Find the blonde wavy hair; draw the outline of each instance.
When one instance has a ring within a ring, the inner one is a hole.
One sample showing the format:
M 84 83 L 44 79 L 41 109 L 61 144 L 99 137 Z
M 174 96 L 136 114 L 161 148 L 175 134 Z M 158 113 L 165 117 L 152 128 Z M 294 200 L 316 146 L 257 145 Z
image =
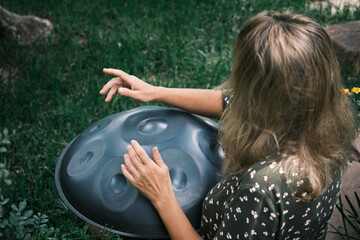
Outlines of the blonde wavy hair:
M 238 35 L 235 44 L 232 76 L 221 87 L 228 89 L 228 93 L 232 96 L 230 104 L 221 118 L 220 133 L 220 139 L 225 155 L 222 172 L 224 177 L 235 175 L 243 172 L 253 164 L 264 159 L 269 156 L 280 156 L 276 158 L 284 166 L 286 178 L 291 178 L 295 171 L 300 173 L 297 178 L 307 179 L 310 191 L 306 198 L 312 199 L 322 193 L 330 183 L 334 169 L 340 169 L 346 166 L 352 141 L 356 133 L 356 123 L 351 105 L 343 91 L 337 60 L 333 52 L 331 40 L 325 30 L 318 24 L 306 17 L 286 12 L 282 13 L 262 12 L 250 20 L 243 28 Z M 288 151 L 293 153 L 291 157 L 287 157 L 281 154 Z

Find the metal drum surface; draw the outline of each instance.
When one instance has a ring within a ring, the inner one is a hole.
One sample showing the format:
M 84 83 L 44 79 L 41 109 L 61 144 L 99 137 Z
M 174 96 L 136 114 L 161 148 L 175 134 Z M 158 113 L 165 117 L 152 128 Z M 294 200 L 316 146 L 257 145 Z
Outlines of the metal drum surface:
M 197 116 L 180 110 L 153 106 L 145 106 L 106 117 L 93 124 L 69 143 L 60 156 L 57 163 L 55 175 L 56 187 L 64 203 L 78 216 L 93 226 L 126 236 L 141 238 L 167 238 L 168 234 L 158 214 L 150 202 L 135 189 L 124 177 L 121 170 L 121 166 L 124 162 L 123 156 L 126 152 L 126 148 L 132 139 L 136 139 L 150 156 L 153 147 L 157 146 L 164 161 L 169 168 L 173 189 L 179 203 L 195 230 L 199 228 L 202 203 L 206 194 L 219 180 L 221 164 L 223 155 L 218 143 L 217 124 L 209 119 Z

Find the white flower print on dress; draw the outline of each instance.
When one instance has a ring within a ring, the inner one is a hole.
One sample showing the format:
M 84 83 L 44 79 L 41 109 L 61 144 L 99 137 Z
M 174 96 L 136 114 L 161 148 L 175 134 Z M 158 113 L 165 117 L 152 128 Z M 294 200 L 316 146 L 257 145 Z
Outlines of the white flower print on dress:
M 297 181 L 297 185 L 296 183 L 297 187 L 301 186 L 304 182 L 303 180 L 301 180 Z
M 254 170 L 250 173 L 250 177 L 253 178 L 254 178 L 255 174 L 256 174 L 256 170 Z
M 271 169 L 275 168 L 277 164 L 276 162 L 272 162 L 269 166 Z
M 284 228 L 286 224 L 284 221 L 280 229 L 282 230 Z
M 215 231 L 217 231 L 218 227 L 216 223 L 213 225 L 214 232 Z

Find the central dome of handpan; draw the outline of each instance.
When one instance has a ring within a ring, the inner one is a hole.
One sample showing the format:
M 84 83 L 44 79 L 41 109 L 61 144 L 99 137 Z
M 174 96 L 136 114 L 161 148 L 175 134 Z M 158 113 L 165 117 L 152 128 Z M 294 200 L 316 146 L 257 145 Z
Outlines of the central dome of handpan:
M 63 151 L 57 163 L 55 177 L 57 189 L 64 203 L 78 216 L 93 226 L 126 236 L 142 238 L 167 238 L 168 234 L 156 210 L 144 196 L 126 180 L 121 171 L 121 166 L 124 162 L 123 156 L 126 152 L 126 146 L 130 145 L 131 140 L 137 140 L 150 157 L 153 146 L 157 146 L 162 157 L 169 169 L 173 190 L 181 207 L 195 229 L 199 229 L 202 202 L 206 194 L 219 180 L 221 164 L 223 157 L 221 149 L 218 143 L 217 124 L 209 119 L 191 114 L 180 110 L 161 107 L 145 106 L 106 117 L 95 123 L 74 139 Z

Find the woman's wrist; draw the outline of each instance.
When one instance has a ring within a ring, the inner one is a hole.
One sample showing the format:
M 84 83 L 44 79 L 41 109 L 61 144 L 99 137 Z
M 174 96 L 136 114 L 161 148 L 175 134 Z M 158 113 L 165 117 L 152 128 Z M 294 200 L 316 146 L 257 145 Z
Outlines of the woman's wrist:
M 152 203 L 155 208 L 158 212 L 160 212 L 169 208 L 170 207 L 174 206 L 174 204 L 178 204 L 177 201 L 176 197 L 173 191 L 170 192 L 170 193 L 156 199 L 152 200 Z
M 154 86 L 154 90 L 153 101 L 166 103 L 164 95 L 165 92 L 166 94 L 166 88 L 161 86 Z
M 163 222 L 171 238 L 175 240 L 185 240 L 189 239 L 196 240 L 202 240 L 201 236 L 198 234 L 189 221 L 186 216 L 177 200 L 175 195 L 172 191 L 168 198 L 162 198 L 158 201 L 154 201 L 153 203 Z M 181 228 L 178 227 L 181 226 Z

